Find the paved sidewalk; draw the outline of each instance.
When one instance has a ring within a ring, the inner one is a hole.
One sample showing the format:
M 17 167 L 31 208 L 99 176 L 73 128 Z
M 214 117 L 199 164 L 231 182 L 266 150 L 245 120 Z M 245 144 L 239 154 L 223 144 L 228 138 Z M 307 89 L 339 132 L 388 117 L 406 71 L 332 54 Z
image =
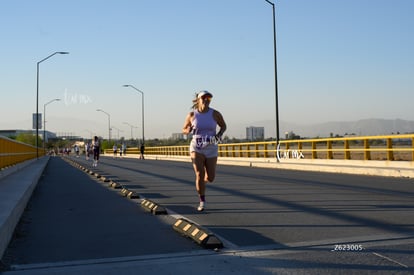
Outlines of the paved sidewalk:
M 4 170 L 0 175 L 0 260 L 13 234 L 13 232 L 28 202 L 49 159 L 48 157 L 44 157 L 37 160 L 33 160 L 24 162 Z

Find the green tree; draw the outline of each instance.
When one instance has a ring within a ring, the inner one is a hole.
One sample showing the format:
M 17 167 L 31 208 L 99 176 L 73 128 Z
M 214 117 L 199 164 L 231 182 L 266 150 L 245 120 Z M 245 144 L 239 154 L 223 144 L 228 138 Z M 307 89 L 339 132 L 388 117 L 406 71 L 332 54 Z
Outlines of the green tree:
M 17 134 L 16 141 L 17 141 L 34 146 L 36 146 L 36 140 L 35 135 L 27 133 L 22 133 L 18 135 Z M 42 140 L 39 136 L 38 138 L 38 145 L 40 148 L 42 144 Z

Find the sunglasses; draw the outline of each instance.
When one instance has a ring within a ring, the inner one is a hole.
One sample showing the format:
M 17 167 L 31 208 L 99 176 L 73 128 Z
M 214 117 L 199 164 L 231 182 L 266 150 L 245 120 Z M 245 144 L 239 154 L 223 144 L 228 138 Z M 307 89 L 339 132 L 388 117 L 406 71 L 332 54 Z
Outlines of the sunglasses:
M 206 101 L 211 101 L 212 97 L 207 95 L 203 96 L 201 98 L 203 101 L 208 100 Z

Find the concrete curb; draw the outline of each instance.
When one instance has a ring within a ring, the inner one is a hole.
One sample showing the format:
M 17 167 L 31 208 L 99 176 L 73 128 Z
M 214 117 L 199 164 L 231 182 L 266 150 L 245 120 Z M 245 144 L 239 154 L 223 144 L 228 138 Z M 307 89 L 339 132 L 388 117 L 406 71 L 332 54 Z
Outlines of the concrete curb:
M 35 160 L 31 160 L 20 164 L 15 168 L 6 176 L 0 178 L 0 257 L 1 259 L 13 235 L 15 228 L 19 221 L 45 168 L 48 162 L 49 158 L 48 156 Z M 17 171 L 21 171 L 18 173 L 13 173 Z

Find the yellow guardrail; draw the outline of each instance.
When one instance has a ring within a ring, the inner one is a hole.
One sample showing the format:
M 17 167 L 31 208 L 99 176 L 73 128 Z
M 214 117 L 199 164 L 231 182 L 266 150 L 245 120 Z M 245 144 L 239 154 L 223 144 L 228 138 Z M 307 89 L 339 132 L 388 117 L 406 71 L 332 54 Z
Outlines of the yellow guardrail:
M 331 138 L 326 138 L 291 140 L 281 140 L 278 147 L 275 141 L 261 142 L 227 143 L 223 143 L 219 144 L 219 157 L 242 157 L 292 159 L 334 159 L 357 160 L 363 160 L 414 161 L 414 134 L 406 134 L 404 135 L 361 136 Z M 189 156 L 189 148 L 187 144 L 183 146 L 167 146 L 145 147 L 145 155 Z M 127 154 L 139 154 L 138 148 L 127 148 Z M 110 154 L 112 150 L 106 150 L 105 153 Z
M 36 147 L 23 143 L 10 139 L 6 137 L 0 136 L 0 169 L 31 159 L 36 158 L 37 154 Z M 44 152 L 43 148 L 39 148 L 39 156 L 43 156 Z
M 397 160 L 414 160 L 414 134 L 409 134 L 405 135 L 364 136 L 358 136 L 335 138 L 301 139 L 302 140 L 281 140 L 278 147 L 275 141 L 269 142 L 236 143 L 234 144 L 220 144 L 219 150 L 220 156 L 227 157 L 247 157 L 266 158 L 270 157 L 282 159 L 297 159 L 301 158 L 312 159 L 334 159 L 357 160 L 386 160 L 390 161 Z

